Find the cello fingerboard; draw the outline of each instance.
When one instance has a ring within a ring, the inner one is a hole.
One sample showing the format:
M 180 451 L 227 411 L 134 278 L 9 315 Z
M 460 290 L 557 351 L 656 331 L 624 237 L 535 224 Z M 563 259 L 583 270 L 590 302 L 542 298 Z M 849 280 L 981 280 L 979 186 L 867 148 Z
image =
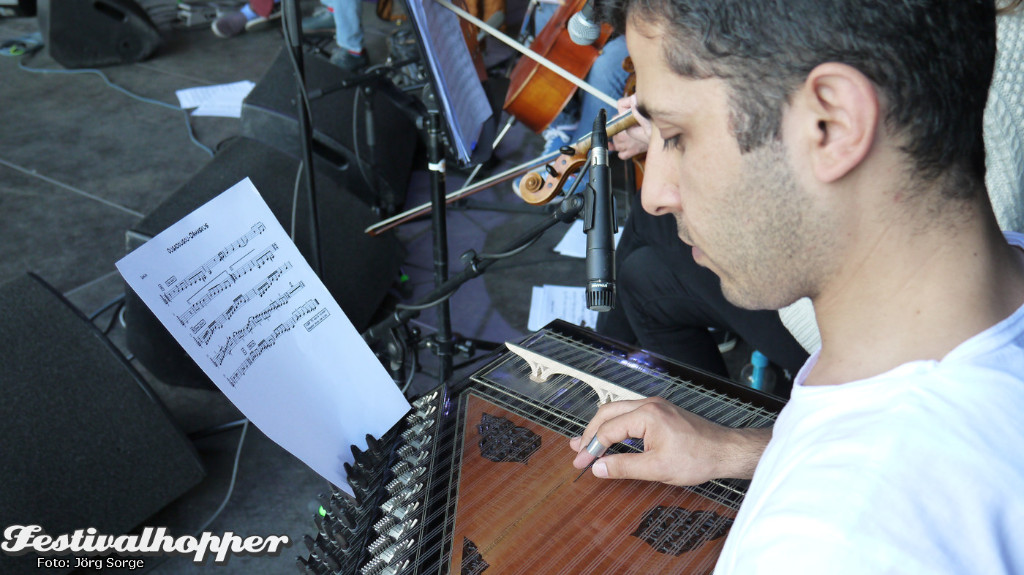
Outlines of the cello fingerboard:
M 748 482 L 725 479 L 687 488 L 640 481 L 602 480 L 574 468 L 567 438 L 579 435 L 598 407 L 598 396 L 592 387 L 574 378 L 558 374 L 541 383 L 531 379 L 530 364 L 512 352 L 504 352 L 456 387 L 436 389 L 415 402 L 413 412 L 367 452 L 357 452 L 358 469 L 349 473 L 356 501 L 335 489 L 308 558 L 299 561 L 311 573 L 413 574 L 478 573 L 711 573 Z M 645 396 L 661 396 L 720 424 L 735 427 L 770 426 L 783 403 L 775 398 L 598 337 L 564 322 L 555 322 L 520 343 L 529 350 Z M 617 447 L 622 451 L 643 449 L 641 441 Z

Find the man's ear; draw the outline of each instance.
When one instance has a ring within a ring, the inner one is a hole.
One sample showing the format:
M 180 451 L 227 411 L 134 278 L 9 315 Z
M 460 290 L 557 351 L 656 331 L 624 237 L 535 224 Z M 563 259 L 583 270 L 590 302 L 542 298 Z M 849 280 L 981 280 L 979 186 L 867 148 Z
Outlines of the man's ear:
M 822 182 L 833 182 L 842 178 L 862 162 L 873 147 L 880 114 L 880 107 L 876 90 L 872 82 L 855 68 L 841 63 L 824 63 L 813 69 L 798 92 L 795 104 L 803 108 L 798 115 L 801 134 L 806 138 L 803 145 L 807 151 L 815 177 Z

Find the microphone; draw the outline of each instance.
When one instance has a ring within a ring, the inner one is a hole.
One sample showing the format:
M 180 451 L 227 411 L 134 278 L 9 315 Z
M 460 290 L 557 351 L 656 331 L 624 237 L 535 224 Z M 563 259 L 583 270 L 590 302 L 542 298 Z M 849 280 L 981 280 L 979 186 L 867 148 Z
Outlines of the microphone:
M 572 41 L 578 45 L 585 46 L 593 44 L 599 36 L 601 31 L 601 24 L 597 20 L 594 14 L 595 10 L 594 6 L 595 0 L 588 0 L 580 12 L 578 12 L 571 17 L 567 25 L 569 36 Z
M 606 129 L 606 113 L 602 107 L 594 123 L 591 147 L 588 160 L 590 164 L 588 185 L 584 207 L 584 230 L 587 235 L 586 266 L 588 281 L 586 290 L 587 308 L 600 312 L 610 311 L 614 305 L 615 288 L 614 239 L 615 227 L 610 184 L 610 169 L 608 159 L 608 141 Z

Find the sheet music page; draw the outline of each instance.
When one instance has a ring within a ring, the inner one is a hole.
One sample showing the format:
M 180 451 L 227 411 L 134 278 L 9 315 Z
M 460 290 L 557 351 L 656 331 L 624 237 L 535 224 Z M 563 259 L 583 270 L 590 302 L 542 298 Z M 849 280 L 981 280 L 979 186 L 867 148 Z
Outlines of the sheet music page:
M 457 16 L 451 11 L 432 0 L 410 0 L 408 4 L 416 29 L 424 33 L 425 55 L 440 92 L 438 96 L 446 119 L 453 128 L 456 146 L 461 162 L 468 163 L 472 152 L 477 144 L 484 123 L 492 114 L 488 100 L 478 77 L 467 47 Z
M 598 312 L 586 308 L 586 287 L 550 285 L 541 286 L 534 286 L 531 295 L 531 305 L 528 320 L 528 329 L 532 331 L 539 330 L 552 320 L 559 319 L 584 327 L 595 327 L 598 316 Z
M 229 400 L 261 431 L 333 484 L 351 494 L 343 464 L 354 462 L 350 444 L 366 450 L 366 434 L 379 438 L 410 410 L 409 403 L 273 215 L 251 181 L 246 178 L 144 244 L 115 264 L 126 281 Z

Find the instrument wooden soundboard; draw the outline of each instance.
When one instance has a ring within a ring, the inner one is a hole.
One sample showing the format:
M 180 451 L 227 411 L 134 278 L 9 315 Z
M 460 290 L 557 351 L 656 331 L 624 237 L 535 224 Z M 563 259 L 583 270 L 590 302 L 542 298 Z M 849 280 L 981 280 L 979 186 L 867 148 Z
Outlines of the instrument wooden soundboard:
M 399 574 L 710 573 L 744 495 L 747 481 L 718 480 L 687 488 L 647 482 L 599 479 L 574 468 L 568 438 L 580 435 L 601 401 L 658 395 L 714 422 L 733 427 L 769 427 L 784 403 L 778 398 L 619 344 L 558 320 L 501 353 L 465 381 L 449 388 L 441 387 L 418 399 L 408 417 L 364 451 L 353 449 L 357 463 L 348 469 L 355 500 L 338 490 L 322 495 L 323 512 L 316 517 L 316 537 L 307 536 L 308 556 L 298 560 L 305 573 Z M 642 450 L 641 442 L 633 441 L 615 448 Z

